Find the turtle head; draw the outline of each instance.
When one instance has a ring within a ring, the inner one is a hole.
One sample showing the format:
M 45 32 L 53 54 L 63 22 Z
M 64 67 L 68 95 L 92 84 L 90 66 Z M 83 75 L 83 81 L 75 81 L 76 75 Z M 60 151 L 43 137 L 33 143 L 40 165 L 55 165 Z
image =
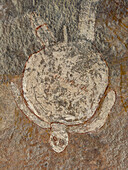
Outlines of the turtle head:
M 56 152 L 60 153 L 61 152 L 65 149 L 68 144 L 68 134 L 67 134 L 65 125 L 57 123 L 53 124 L 52 123 L 52 127 L 50 139 L 50 144 L 52 147 L 52 149 Z

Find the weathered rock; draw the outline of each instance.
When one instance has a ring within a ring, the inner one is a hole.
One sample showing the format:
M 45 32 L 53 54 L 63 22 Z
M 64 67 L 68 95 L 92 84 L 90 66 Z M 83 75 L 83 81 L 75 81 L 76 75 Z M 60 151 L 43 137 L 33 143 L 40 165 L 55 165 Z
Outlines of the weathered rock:
M 3 131 L 8 128 L 14 124 L 15 114 L 15 109 L 16 105 L 14 99 L 12 95 L 11 88 L 9 84 L 8 85 L 6 84 L 1 84 L 0 87 L 0 131 Z
M 63 41 L 63 33 L 62 26 L 66 23 L 68 30 L 69 40 L 77 40 L 78 17 L 79 9 L 81 1 L 69 1 L 57 0 L 53 1 L 43 0 L 34 1 L 24 0 L 1 0 L 0 13 L 0 33 L 1 37 L 0 60 L 0 75 L 2 75 L 0 89 L 1 102 L 0 103 L 0 114 L 2 119 L 0 121 L 0 167 L 2 170 L 7 169 L 55 169 L 85 169 L 89 170 L 98 169 L 117 169 L 126 170 L 128 166 L 127 160 L 128 148 L 127 134 L 128 129 L 127 125 L 128 103 L 128 70 L 127 47 L 127 33 L 126 28 L 127 22 L 126 11 L 127 1 L 125 0 L 119 1 L 103 0 L 98 3 L 95 33 L 95 39 L 94 44 L 99 51 L 99 52 L 103 54 L 103 59 L 106 60 L 109 69 L 110 81 L 110 85 L 116 92 L 116 103 L 109 116 L 105 125 L 98 132 L 91 134 L 69 134 L 70 139 L 68 146 L 65 151 L 59 154 L 55 153 L 50 147 L 48 143 L 50 134 L 49 130 L 44 130 L 28 120 L 20 110 L 16 106 L 10 92 L 9 85 L 3 83 L 11 82 L 10 74 L 13 75 L 21 74 L 28 56 L 39 50 L 41 46 L 38 42 L 30 27 L 30 22 L 26 14 L 35 11 L 40 14 L 50 27 L 58 41 Z

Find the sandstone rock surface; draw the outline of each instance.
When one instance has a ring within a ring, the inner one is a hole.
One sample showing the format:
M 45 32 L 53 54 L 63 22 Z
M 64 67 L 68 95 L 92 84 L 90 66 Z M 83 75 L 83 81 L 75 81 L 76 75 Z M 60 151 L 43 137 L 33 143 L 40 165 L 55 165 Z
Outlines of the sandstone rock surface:
M 21 170 L 26 169 L 69 169 L 80 170 L 85 169 L 89 170 L 102 169 L 113 169 L 126 170 L 128 166 L 127 159 L 128 149 L 128 128 L 127 124 L 128 120 L 128 65 L 127 52 L 128 48 L 127 43 L 127 23 L 128 19 L 126 13 L 126 6 L 128 5 L 126 0 L 119 1 L 111 0 L 113 1 L 107 0 L 99 1 L 96 14 L 95 37 L 94 45 L 99 51 L 103 55 L 104 59 L 107 63 L 109 69 L 110 85 L 116 92 L 116 102 L 104 126 L 98 131 L 94 133 L 76 134 L 69 134 L 70 140 L 67 148 L 62 153 L 56 154 L 51 148 L 48 142 L 50 138 L 50 131 L 42 129 L 28 119 L 19 109 L 16 105 L 11 94 L 10 87 L 10 83 L 14 77 L 20 86 L 21 76 L 25 63 L 29 56 L 40 49 L 42 45 L 37 40 L 36 36 L 33 34 L 27 14 L 35 11 L 40 14 L 45 21 L 49 25 L 57 40 L 61 42 L 63 38 L 63 34 L 62 25 L 66 24 L 70 41 L 77 40 L 77 34 L 80 5 L 84 0 L 65 1 L 61 0 L 47 1 L 40 0 L 36 1 L 22 0 L 0 0 L 0 33 L 1 37 L 0 44 L 1 44 L 0 51 L 0 167 L 2 170 L 11 169 Z

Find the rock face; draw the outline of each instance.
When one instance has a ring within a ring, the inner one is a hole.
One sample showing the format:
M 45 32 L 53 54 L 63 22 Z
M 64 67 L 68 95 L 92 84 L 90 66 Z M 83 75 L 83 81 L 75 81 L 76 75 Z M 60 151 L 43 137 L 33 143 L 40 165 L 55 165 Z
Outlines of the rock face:
M 2 131 L 8 128 L 14 124 L 15 110 L 16 105 L 15 104 L 14 98 L 13 98 L 10 85 L 2 85 L 4 84 L 0 85 L 0 123 L 1 121 L 0 126 L 0 131 Z
M 45 130 L 28 120 L 16 105 L 11 94 L 10 83 L 14 77 L 20 89 L 21 83 L 21 77 L 26 61 L 30 55 L 42 48 L 42 44 L 37 41 L 37 38 L 32 31 L 32 29 L 28 14 L 34 11 L 41 15 L 52 31 L 58 43 L 63 42 L 63 26 L 67 25 L 68 42 L 78 41 L 78 31 L 80 18 L 79 13 L 82 9 L 81 5 L 85 3 L 85 1 L 75 0 L 77 1 L 50 1 L 40 0 L 36 1 L 20 0 L 12 0 L 8 1 L 2 0 L 0 6 L 0 33 L 1 37 L 0 60 L 0 140 L 0 169 L 7 169 L 71 169 L 119 169 L 123 170 L 127 169 L 127 149 L 128 145 L 127 138 L 127 133 L 128 129 L 127 124 L 128 102 L 128 82 L 127 37 L 127 29 L 126 31 L 127 21 L 126 11 L 127 1 L 101 1 L 92 3 L 92 8 L 97 2 L 97 7 L 95 25 L 95 35 L 93 44 L 96 48 L 103 56 L 103 60 L 105 60 L 109 69 L 109 86 L 116 91 L 116 102 L 105 125 L 100 130 L 95 133 L 79 134 L 69 134 L 70 139 L 67 147 L 63 152 L 58 154 L 53 151 L 48 144 L 51 132 L 49 130 Z M 63 83 L 65 79 L 60 81 Z M 52 134 L 54 137 L 54 130 Z

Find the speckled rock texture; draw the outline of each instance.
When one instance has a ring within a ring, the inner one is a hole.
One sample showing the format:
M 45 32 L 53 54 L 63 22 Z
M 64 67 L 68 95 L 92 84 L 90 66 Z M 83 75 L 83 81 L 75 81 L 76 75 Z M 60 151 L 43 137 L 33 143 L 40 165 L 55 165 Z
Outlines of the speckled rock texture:
M 79 20 L 80 11 L 86 0 L 74 0 L 70 1 L 66 0 L 56 0 L 52 1 L 48 0 L 0 0 L 0 53 L 0 170 L 27 170 L 32 169 L 43 170 L 48 169 L 63 170 L 98 170 L 102 169 L 126 170 L 128 167 L 128 163 L 127 159 L 128 155 L 128 87 L 128 42 L 127 38 L 128 18 L 126 13 L 128 4 L 126 0 L 101 0 L 92 4 L 93 10 L 97 4 L 95 24 L 95 39 L 93 43 L 95 47 L 93 50 L 97 50 L 103 57 L 103 59 L 106 63 L 109 70 L 109 85 L 116 93 L 116 102 L 110 113 L 104 126 L 99 130 L 93 133 L 85 133 L 81 134 L 73 133 L 68 134 L 70 139 L 68 145 L 64 151 L 60 153 L 54 152 L 49 144 L 50 136 L 50 130 L 42 128 L 28 119 L 21 111 L 16 104 L 11 91 L 11 81 L 16 82 L 20 89 L 23 70 L 28 57 L 42 48 L 42 45 L 34 34 L 32 29 L 30 19 L 26 16 L 34 11 L 41 16 L 55 36 L 57 43 L 64 42 L 63 27 L 65 24 L 67 28 L 68 40 L 71 43 L 78 40 L 78 36 Z

